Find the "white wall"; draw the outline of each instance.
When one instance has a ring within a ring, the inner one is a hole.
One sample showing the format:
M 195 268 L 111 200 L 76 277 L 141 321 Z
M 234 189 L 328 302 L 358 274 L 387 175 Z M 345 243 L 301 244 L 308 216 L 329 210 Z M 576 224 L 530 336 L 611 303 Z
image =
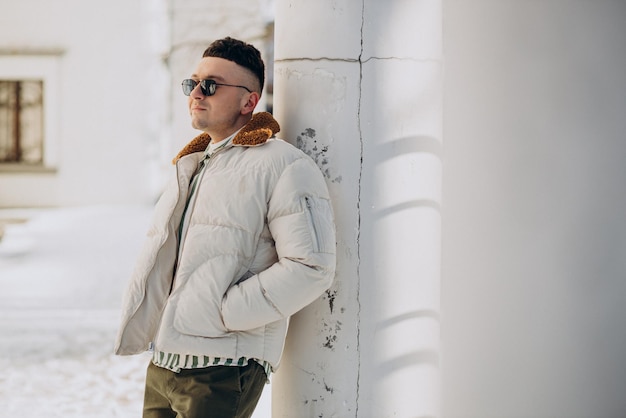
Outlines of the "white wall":
M 53 173 L 19 173 L 0 171 L 0 206 L 46 206 L 111 203 L 139 203 L 150 199 L 152 194 L 149 185 L 149 161 L 157 153 L 167 87 L 162 73 L 163 35 L 167 28 L 162 0 L 90 2 L 75 0 L 24 0 L 17 2 L 4 2 L 0 16 L 0 49 L 5 57 L 19 60 L 24 53 L 37 57 L 41 52 L 54 58 L 58 68 L 56 89 L 43 99 L 56 102 L 55 114 L 46 116 L 55 118 L 54 131 L 49 137 L 45 152 L 54 154 L 53 160 L 47 162 Z
M 444 122 L 443 342 L 444 350 L 444 417 L 469 417 L 595 417 L 626 417 L 626 328 L 623 321 L 626 314 L 626 197 L 624 183 L 626 176 L 626 1 L 578 1 L 448 0 L 444 2 L 444 51 L 446 59 Z

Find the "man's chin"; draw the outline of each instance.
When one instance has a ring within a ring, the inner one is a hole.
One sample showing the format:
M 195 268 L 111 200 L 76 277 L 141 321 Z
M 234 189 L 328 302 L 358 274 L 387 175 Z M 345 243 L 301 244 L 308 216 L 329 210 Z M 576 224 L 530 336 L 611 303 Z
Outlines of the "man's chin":
M 192 128 L 196 129 L 197 130 L 204 130 L 206 126 L 206 124 L 204 124 L 192 119 L 191 124 Z

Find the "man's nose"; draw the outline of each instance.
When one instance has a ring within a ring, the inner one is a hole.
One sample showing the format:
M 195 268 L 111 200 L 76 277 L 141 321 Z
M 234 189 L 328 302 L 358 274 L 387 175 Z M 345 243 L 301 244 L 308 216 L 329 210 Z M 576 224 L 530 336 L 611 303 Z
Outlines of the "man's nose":
M 201 84 L 199 83 L 197 83 L 195 87 L 192 90 L 190 94 L 190 96 L 194 98 L 201 99 L 206 96 L 202 93 Z

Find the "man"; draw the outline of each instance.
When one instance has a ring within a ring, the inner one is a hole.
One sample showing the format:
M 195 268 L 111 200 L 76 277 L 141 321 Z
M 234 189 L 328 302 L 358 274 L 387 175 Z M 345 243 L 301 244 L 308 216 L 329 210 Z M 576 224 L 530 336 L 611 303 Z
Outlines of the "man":
M 229 37 L 214 42 L 208 47 L 191 78 L 182 82 L 183 92 L 187 95 L 192 126 L 204 132 L 189 143 L 175 158 L 175 176 L 157 203 L 152 225 L 125 297 L 115 353 L 122 355 L 136 354 L 152 348 L 155 353 L 147 371 L 143 417 L 205 417 L 250 417 L 270 373 L 278 368 L 290 316 L 313 301 L 332 284 L 335 266 L 335 231 L 327 187 L 317 165 L 301 151 L 274 136 L 280 127 L 269 113 L 252 114 L 261 96 L 264 80 L 264 65 L 258 49 Z

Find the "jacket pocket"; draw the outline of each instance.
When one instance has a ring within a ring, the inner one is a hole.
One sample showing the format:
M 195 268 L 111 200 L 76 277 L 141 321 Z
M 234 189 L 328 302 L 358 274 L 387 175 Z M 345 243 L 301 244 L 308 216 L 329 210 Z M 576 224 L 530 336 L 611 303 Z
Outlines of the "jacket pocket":
M 309 231 L 311 235 L 314 251 L 318 253 L 334 253 L 336 244 L 335 241 L 335 233 L 332 209 L 329 200 L 305 195 L 302 199 L 304 208 L 308 221 Z
M 220 337 L 228 333 L 223 321 L 221 309 L 222 299 L 230 284 L 231 278 L 235 276 L 237 267 L 232 256 L 222 255 L 201 263 L 188 277 L 176 277 L 180 284 L 173 292 L 170 299 L 170 307 L 173 311 L 173 327 L 182 334 L 201 337 Z
M 224 336 L 229 332 L 223 324 L 221 313 L 218 308 L 214 306 L 204 307 L 201 309 L 198 307 L 192 307 L 181 303 L 176 306 L 173 319 L 173 328 L 182 334 L 191 336 L 209 338 L 216 338 Z

